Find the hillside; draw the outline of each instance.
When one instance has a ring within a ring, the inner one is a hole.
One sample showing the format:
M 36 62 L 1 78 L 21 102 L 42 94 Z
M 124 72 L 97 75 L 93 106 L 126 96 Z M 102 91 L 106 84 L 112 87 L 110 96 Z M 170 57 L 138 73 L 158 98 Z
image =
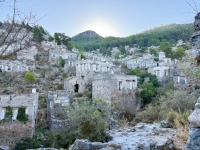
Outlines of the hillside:
M 72 38 L 72 41 L 79 43 L 83 42 L 87 42 L 95 40 L 100 40 L 103 38 L 95 32 L 90 30 L 87 30 L 87 31 L 80 33 Z
M 108 37 L 104 38 L 100 36 L 88 36 L 91 35 L 87 33 L 88 31 L 79 34 L 73 37 L 72 38 L 72 42 L 82 49 L 86 51 L 91 51 L 100 48 L 105 47 L 103 48 L 114 47 L 119 47 L 120 45 L 124 46 L 127 45 L 132 46 L 135 44 L 140 47 L 147 47 L 152 45 L 159 46 L 161 42 L 166 41 L 167 41 L 173 44 L 179 40 L 180 38 L 184 41 L 189 41 L 191 36 L 194 31 L 192 24 L 170 24 L 168 25 L 164 25 L 147 30 L 138 34 L 133 35 L 126 37 L 120 38 L 122 37 Z

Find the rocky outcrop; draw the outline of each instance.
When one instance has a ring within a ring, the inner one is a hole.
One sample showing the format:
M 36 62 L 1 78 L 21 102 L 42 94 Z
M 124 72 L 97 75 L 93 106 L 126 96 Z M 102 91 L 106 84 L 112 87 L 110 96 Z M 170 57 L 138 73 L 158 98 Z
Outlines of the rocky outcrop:
M 107 143 L 95 142 L 91 142 L 87 140 L 76 140 L 72 146 L 71 145 L 70 150 L 122 150 L 171 150 L 175 149 L 175 147 L 173 143 L 173 138 L 176 134 L 176 130 L 168 128 L 164 128 L 160 127 L 160 124 L 150 124 L 140 123 L 135 126 L 136 127 L 126 128 L 128 129 L 121 128 L 117 130 L 107 130 L 105 135 L 109 136 L 109 140 Z
M 121 146 L 119 144 L 113 143 L 107 143 L 95 142 L 91 142 L 88 140 L 76 140 L 73 145 L 68 149 L 71 150 L 121 150 Z
M 0 150 L 8 150 L 10 149 L 6 146 L 0 146 Z
M 192 36 L 191 39 L 191 43 L 193 47 L 193 54 L 194 58 L 198 61 L 200 61 L 200 13 L 199 13 L 195 16 L 194 27 L 195 31 Z
M 197 103 L 195 105 L 195 109 L 192 114 L 188 117 L 189 123 L 190 121 L 189 137 L 187 141 L 186 146 L 184 149 L 185 150 L 200 150 L 200 117 L 200 97 L 197 101 Z M 198 66 L 200 63 L 200 13 L 198 13 L 195 17 L 194 25 L 195 33 L 193 33 L 191 41 L 193 48 L 193 55 L 197 61 Z
M 190 121 L 189 137 L 187 141 L 186 148 L 185 146 L 184 150 L 200 150 L 200 116 L 199 118 L 200 114 L 200 97 L 197 101 L 197 103 L 195 105 L 195 109 L 192 114 L 188 117 L 189 123 Z

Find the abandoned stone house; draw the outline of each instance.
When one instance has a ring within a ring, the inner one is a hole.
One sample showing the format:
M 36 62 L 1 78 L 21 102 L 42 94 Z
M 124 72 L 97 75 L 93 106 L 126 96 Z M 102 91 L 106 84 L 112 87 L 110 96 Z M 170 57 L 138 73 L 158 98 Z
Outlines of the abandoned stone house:
M 35 68 L 35 63 L 26 61 L 10 60 L 0 60 L 0 72 L 6 71 L 7 72 L 24 72 L 29 70 L 30 71 L 34 70 Z
M 74 77 L 70 79 L 64 81 L 64 89 L 69 92 L 74 93 L 83 93 L 85 89 L 85 84 L 86 86 L 85 81 L 85 80 L 81 78 L 77 77 Z
M 158 55 L 159 61 L 158 63 L 161 65 L 172 66 L 173 64 L 173 60 L 172 62 L 171 58 L 168 58 L 166 57 L 164 52 L 159 52 L 159 57 Z
M 152 66 L 153 66 L 155 61 L 154 60 L 153 56 L 149 54 L 150 55 L 143 55 L 143 57 L 139 57 L 135 59 L 130 59 L 127 61 L 125 63 L 129 69 L 133 69 L 138 68 L 143 69 L 147 69 Z
M 101 99 L 107 102 L 107 103 L 111 103 L 113 101 L 117 101 L 117 96 L 115 95 L 119 95 L 123 93 L 127 93 L 124 95 L 127 95 L 131 93 L 131 91 L 137 88 L 137 76 L 127 75 L 122 74 L 104 73 L 96 73 L 93 78 L 92 87 L 92 98 L 95 99 Z
M 38 101 L 39 95 L 36 91 L 36 89 L 33 89 L 31 94 L 20 94 L 4 95 L 0 95 L 0 120 L 4 120 L 0 125 L 0 132 L 1 136 L 0 137 L 0 141 L 1 145 L 12 147 L 20 140 L 24 137 L 32 137 L 35 131 L 36 122 L 37 118 L 38 106 Z M 17 119 L 18 113 L 19 108 L 24 108 L 25 110 L 24 114 L 28 115 L 28 120 L 26 123 L 22 122 Z M 8 117 L 7 113 L 9 109 L 10 108 L 12 112 L 12 115 Z
M 163 66 L 159 65 L 161 66 L 156 66 L 148 68 L 148 73 L 150 73 L 157 76 L 158 80 L 159 81 L 163 81 L 165 78 L 169 77 L 170 73 L 170 67 L 168 66 Z
M 49 125 L 50 130 L 54 130 L 58 129 L 67 125 L 67 120 L 63 117 L 66 116 L 67 110 L 66 111 L 66 106 L 68 106 L 71 98 L 71 93 L 65 90 L 58 90 L 54 92 L 48 92 L 48 96 L 47 109 L 48 113 Z
M 60 56 L 62 59 L 77 59 L 77 53 L 75 53 L 66 49 L 53 49 L 55 50 L 50 50 L 49 53 L 49 62 L 53 64 L 58 64 L 59 62 L 59 61 Z
M 85 80 L 86 84 L 91 84 L 92 82 L 93 75 L 97 72 L 105 73 L 103 72 L 109 72 L 111 68 L 114 65 L 111 63 L 107 62 L 103 62 L 91 60 L 80 60 L 76 62 L 76 77 L 77 77 L 81 78 Z

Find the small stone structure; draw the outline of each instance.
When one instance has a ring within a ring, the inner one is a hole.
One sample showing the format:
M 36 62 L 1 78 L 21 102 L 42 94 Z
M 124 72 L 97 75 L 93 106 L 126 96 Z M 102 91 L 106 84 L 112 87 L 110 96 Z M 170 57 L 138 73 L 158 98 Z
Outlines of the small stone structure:
M 68 92 L 77 93 L 83 93 L 85 89 L 85 80 L 81 78 L 76 77 L 72 77 L 74 78 L 64 81 L 64 89 L 68 91 Z
M 137 78 L 136 76 L 128 75 L 117 74 L 107 73 L 98 73 L 94 74 L 92 86 L 92 98 L 95 99 L 100 99 L 104 100 L 109 103 L 112 101 L 115 101 L 114 97 L 114 93 L 121 93 L 130 90 L 130 91 L 136 88 L 137 88 Z M 127 95 L 129 93 L 128 91 Z M 116 96 L 117 100 L 119 97 L 117 98 Z M 118 92 L 115 91 L 117 90 Z
M 32 137 L 34 133 L 37 117 L 38 103 L 38 99 L 39 95 L 36 91 L 36 89 L 33 89 L 31 94 L 22 94 L 4 95 L 0 95 L 0 121 L 1 119 L 0 128 L 0 141 L 1 145 L 12 147 L 20 140 L 24 137 Z M 25 108 L 25 112 L 28 116 L 28 120 L 25 125 L 24 123 L 17 120 L 17 117 L 19 108 Z M 9 106 L 12 111 L 12 115 L 10 119 L 6 117 L 6 112 Z
M 48 95 L 48 100 L 47 107 L 48 113 L 49 125 L 49 129 L 51 130 L 55 130 L 63 127 L 68 125 L 68 123 L 66 117 L 67 109 L 66 111 L 66 106 L 68 106 L 72 95 L 71 93 L 65 90 L 58 90 L 55 92 L 49 92 Z

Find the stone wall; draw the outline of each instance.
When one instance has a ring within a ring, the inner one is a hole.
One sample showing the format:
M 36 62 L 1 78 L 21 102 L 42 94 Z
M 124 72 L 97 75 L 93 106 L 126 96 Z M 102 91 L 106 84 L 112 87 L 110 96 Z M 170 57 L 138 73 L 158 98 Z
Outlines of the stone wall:
M 5 121 L 5 122 L 0 124 L 0 144 L 4 146 L 8 146 L 9 148 L 13 148 L 17 142 L 19 142 L 22 138 L 27 137 L 32 137 L 33 133 L 33 129 L 32 122 L 30 120 L 25 124 L 22 122 L 15 120 L 17 121 Z
M 0 126 L 0 141 L 1 145 L 12 147 L 22 138 L 25 137 L 32 137 L 35 131 L 35 127 L 37 118 L 38 102 L 38 100 L 39 94 L 34 91 L 33 92 L 35 93 L 27 94 L 22 94 L 4 95 L 0 95 L 0 117 L 1 121 Z M 18 108 L 24 107 L 27 111 L 25 112 L 28 116 L 28 120 L 26 124 L 17 120 L 16 119 L 18 112 Z M 5 114 L 7 107 L 9 107 L 12 109 L 12 113 L 13 113 L 11 118 L 7 118 L 6 119 Z
M 119 95 L 118 96 L 121 94 L 122 97 L 121 96 L 122 100 L 125 93 L 125 95 L 129 95 L 129 90 L 135 89 L 137 86 L 137 78 L 136 76 L 122 75 L 106 73 L 101 73 L 103 74 L 97 73 L 99 74 L 95 74 L 93 78 L 92 89 L 92 97 L 93 99 L 97 99 L 99 98 L 109 103 L 112 101 L 110 100 L 114 101 L 116 99 L 121 99 L 118 97 L 118 98 L 115 98 L 116 93 L 119 93 Z M 123 92 L 120 91 L 123 90 Z M 121 93 L 123 93 L 122 95 Z
M 65 91 L 58 91 L 56 92 L 49 92 L 48 95 L 47 109 L 48 113 L 49 125 L 49 129 L 51 130 L 55 130 L 59 129 L 68 125 L 68 122 L 66 118 L 66 114 L 67 112 L 66 107 L 67 103 L 69 103 L 70 98 L 70 94 Z M 63 103 L 62 100 L 66 101 L 64 100 L 68 99 L 68 102 L 65 102 L 63 107 Z
M 92 88 L 92 97 L 93 99 L 97 99 L 99 98 L 109 103 L 111 99 L 111 87 L 112 89 L 111 81 L 112 83 L 111 78 L 112 74 L 96 74 L 93 79 Z

